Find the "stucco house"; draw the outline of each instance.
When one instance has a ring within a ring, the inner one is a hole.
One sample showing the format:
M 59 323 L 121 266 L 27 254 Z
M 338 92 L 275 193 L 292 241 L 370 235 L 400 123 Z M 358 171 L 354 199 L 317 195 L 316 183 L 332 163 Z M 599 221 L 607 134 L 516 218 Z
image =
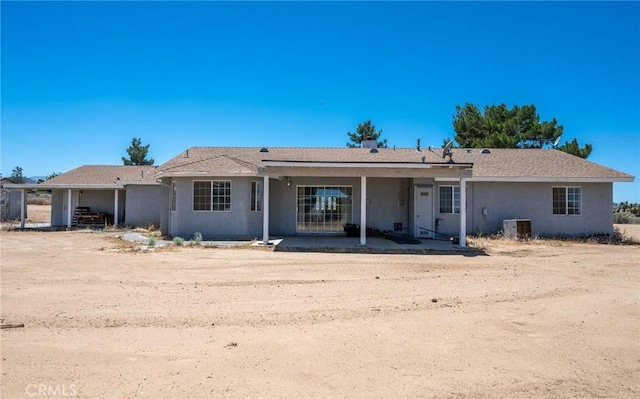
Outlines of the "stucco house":
M 51 189 L 53 193 L 52 225 L 71 225 L 70 211 L 79 205 L 113 214 L 115 224 L 139 225 L 157 223 L 165 235 L 191 237 L 196 231 L 209 238 L 259 238 L 266 241 L 269 237 L 304 234 L 344 234 L 344 225 L 355 224 L 385 231 L 401 232 L 419 238 L 432 238 L 441 233 L 460 236 L 460 245 L 465 246 L 465 234 L 499 232 L 505 219 L 529 219 L 533 235 L 564 235 L 613 234 L 612 182 L 633 182 L 632 176 L 553 149 L 453 149 L 444 153 L 441 149 L 376 148 L 365 141 L 363 148 L 258 148 L 191 147 L 158 167 L 140 166 L 83 166 L 48 181 L 38 187 Z M 366 228 L 360 230 L 360 244 L 366 244 Z

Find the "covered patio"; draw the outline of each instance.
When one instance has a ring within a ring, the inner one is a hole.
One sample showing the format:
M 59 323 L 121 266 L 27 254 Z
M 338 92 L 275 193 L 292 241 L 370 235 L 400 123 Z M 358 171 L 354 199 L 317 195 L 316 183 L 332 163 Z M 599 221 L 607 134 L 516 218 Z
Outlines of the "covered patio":
M 350 183 L 345 183 L 345 187 L 355 187 L 356 193 L 352 199 L 354 219 L 361 226 L 368 227 L 360 229 L 358 240 L 345 240 L 343 236 L 332 249 L 344 249 L 346 244 L 354 252 L 364 248 L 364 252 L 373 252 L 375 248 L 379 248 L 380 253 L 389 253 L 401 249 L 418 253 L 425 249 L 418 251 L 412 246 L 405 248 L 397 248 L 398 244 L 383 238 L 373 247 L 366 232 L 374 215 L 369 212 L 372 200 L 370 195 L 371 183 L 378 179 L 408 180 L 407 186 L 408 196 L 398 200 L 396 206 L 387 202 L 385 207 L 378 207 L 376 216 L 388 212 L 401 205 L 408 210 L 408 231 L 414 237 L 435 236 L 437 229 L 434 208 L 433 192 L 435 184 L 455 184 L 459 186 L 460 196 L 459 212 L 456 216 L 459 224 L 457 248 L 466 248 L 467 199 L 466 186 L 468 179 L 472 177 L 472 163 L 435 162 L 427 162 L 424 156 L 421 162 L 391 161 L 380 161 L 338 162 L 286 160 L 262 160 L 263 167 L 258 171 L 263 178 L 263 243 L 268 243 L 270 239 L 270 222 L 271 182 L 284 180 L 287 186 L 306 187 L 303 179 L 316 179 L 316 183 L 324 179 L 352 179 Z M 299 242 L 307 243 L 315 239 L 317 243 L 333 239 L 332 235 L 306 238 L 299 225 L 296 229 L 305 238 Z M 326 209 L 328 204 L 336 202 L 336 196 L 316 203 L 316 209 Z M 423 242 L 434 242 L 435 248 L 441 248 L 442 242 L 431 239 Z M 299 199 L 295 206 L 298 210 L 307 204 Z M 288 245 L 280 248 L 305 248 L 305 245 Z M 337 192 L 340 187 L 322 187 L 326 190 Z M 283 202 L 281 197 L 277 204 L 277 208 L 283 207 Z M 388 194 L 388 190 L 382 189 L 383 194 L 378 199 Z M 377 150 L 367 153 L 375 155 L 380 154 Z M 314 186 L 306 180 L 310 188 Z M 302 180 L 301 186 L 295 183 Z M 418 224 L 419 217 L 423 223 Z M 359 182 L 354 184 L 354 178 Z

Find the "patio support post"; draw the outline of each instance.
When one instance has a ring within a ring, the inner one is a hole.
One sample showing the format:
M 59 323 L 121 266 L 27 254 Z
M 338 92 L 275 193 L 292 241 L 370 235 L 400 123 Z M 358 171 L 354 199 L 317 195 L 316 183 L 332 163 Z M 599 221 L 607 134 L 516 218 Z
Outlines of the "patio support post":
M 460 183 L 460 222 L 459 245 L 461 247 L 466 247 L 466 178 L 461 176 Z
M 72 190 L 68 188 L 67 197 L 67 228 L 71 230 L 72 224 L 72 211 L 71 207 L 72 203 L 71 197 L 72 199 Z
M 366 245 L 366 228 L 367 224 L 366 217 L 366 213 L 367 205 L 366 200 L 367 194 L 366 196 L 367 188 L 367 180 L 366 176 L 361 176 L 361 201 L 360 232 L 360 245 Z
M 21 213 L 20 224 L 20 228 L 23 229 L 25 228 L 26 210 L 26 197 L 25 199 L 26 194 L 26 190 L 22 188 L 21 193 Z
M 116 189 L 114 191 L 114 226 L 117 226 L 119 222 L 118 217 L 118 197 L 119 191 L 120 190 Z
M 265 174 L 264 178 L 263 189 L 263 245 L 269 245 L 269 176 Z

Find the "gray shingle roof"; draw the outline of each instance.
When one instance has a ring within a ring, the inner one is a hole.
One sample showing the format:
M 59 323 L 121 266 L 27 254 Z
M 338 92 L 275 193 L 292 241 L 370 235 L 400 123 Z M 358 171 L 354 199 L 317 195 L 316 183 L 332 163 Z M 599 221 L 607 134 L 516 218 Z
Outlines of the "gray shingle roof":
M 55 177 L 44 182 L 43 185 L 98 185 L 119 184 L 126 181 L 141 181 L 152 178 L 156 167 L 152 166 L 135 166 L 113 165 L 85 165 Z
M 182 174 L 195 173 L 246 173 L 257 172 L 264 161 L 351 163 L 425 163 L 442 164 L 447 162 L 440 157 L 441 149 L 421 150 L 402 148 L 379 148 L 377 153 L 371 153 L 370 149 L 354 148 L 286 148 L 280 147 L 268 148 L 268 152 L 261 152 L 259 147 L 246 148 L 234 147 L 192 147 L 158 167 L 157 171 L 165 174 L 178 173 Z M 633 176 L 615 170 L 553 149 L 489 149 L 489 154 L 483 154 L 481 149 L 453 149 L 453 161 L 457 163 L 473 163 L 473 178 L 566 178 L 632 180 Z
M 599 178 L 606 179 L 633 179 L 633 176 L 554 149 L 489 149 L 490 154 L 482 154 L 480 149 L 455 149 L 453 159 L 459 162 L 470 162 L 474 164 L 473 171 L 473 177 L 493 177 L 504 178 L 508 177 L 521 178 L 574 178 L 595 179 Z

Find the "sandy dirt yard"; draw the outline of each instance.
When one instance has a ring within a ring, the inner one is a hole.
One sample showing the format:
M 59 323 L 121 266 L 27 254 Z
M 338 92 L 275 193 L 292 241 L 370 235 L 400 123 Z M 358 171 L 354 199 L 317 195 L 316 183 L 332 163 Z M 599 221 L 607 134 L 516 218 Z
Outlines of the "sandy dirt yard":
M 51 223 L 51 205 L 41 205 L 29 204 L 27 207 L 27 214 L 26 223 Z
M 179 248 L 133 253 L 111 233 L 71 232 L 1 232 L 1 324 L 24 324 L 23 328 L 1 329 L 2 398 L 65 397 L 100 398 L 374 397 L 449 398 L 640 398 L 640 247 L 551 242 L 513 243 L 501 240 L 488 243 L 487 255 L 390 255 L 283 253 L 252 249 Z

